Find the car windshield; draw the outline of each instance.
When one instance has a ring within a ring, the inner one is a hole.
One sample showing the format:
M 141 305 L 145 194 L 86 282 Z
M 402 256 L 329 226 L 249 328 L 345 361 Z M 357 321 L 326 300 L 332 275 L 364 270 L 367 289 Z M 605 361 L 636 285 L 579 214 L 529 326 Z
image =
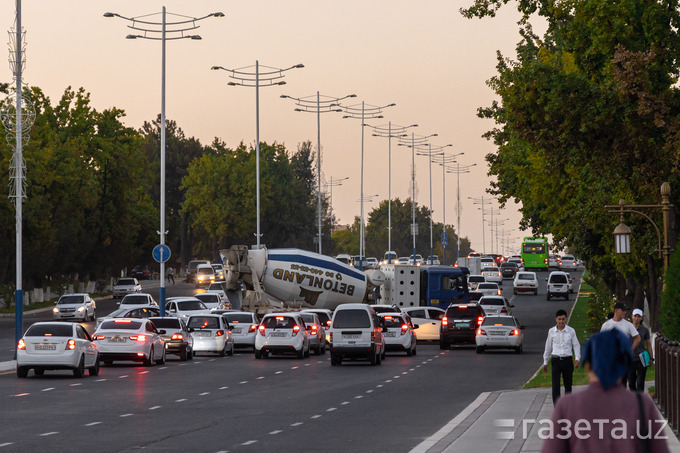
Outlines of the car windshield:
M 214 273 L 214 271 L 212 267 L 200 267 L 202 268 L 198 268 L 197 273 L 200 274 L 210 274 Z
M 366 328 L 371 326 L 369 315 L 366 310 L 354 309 L 344 309 L 336 312 L 333 319 L 333 328 Z
M 84 297 L 81 295 L 65 295 L 67 296 L 62 296 L 58 301 L 59 306 L 60 305 L 65 304 L 82 304 L 84 301 Z
M 270 316 L 263 319 L 262 324 L 267 329 L 277 329 L 286 328 L 291 329 L 298 324 L 294 321 L 296 320 L 291 317 L 285 316 Z
M 482 305 L 504 305 L 504 300 L 501 298 L 481 298 L 479 302 Z
M 170 317 L 165 318 L 155 318 L 151 319 L 156 328 L 160 329 L 164 329 L 168 328 L 173 329 L 180 329 L 181 327 L 179 319 Z
M 396 327 L 400 328 L 404 323 L 404 321 L 398 316 L 386 315 L 384 316 L 383 317 L 384 323 L 384 327 L 393 328 L 391 327 Z
M 125 320 L 121 320 L 112 320 L 104 321 L 99 328 L 99 330 L 128 330 L 135 331 L 139 329 L 142 325 L 142 321 Z
M 116 286 L 126 286 L 135 285 L 135 280 L 133 279 L 119 279 L 116 284 Z
M 550 283 L 567 283 L 568 281 L 566 275 L 562 274 L 558 274 L 556 275 L 552 275 L 550 278 Z
M 517 278 L 520 280 L 534 280 L 535 278 L 534 274 L 520 273 Z
M 462 306 L 450 307 L 447 311 L 446 316 L 450 318 L 473 317 L 480 315 L 480 307 L 476 306 L 472 306 L 460 305 Z
M 73 335 L 72 324 L 34 324 L 29 327 L 24 336 L 31 336 L 29 337 L 42 336 L 69 337 Z
M 213 303 L 219 303 L 220 301 L 220 296 L 214 293 L 201 293 L 203 294 L 198 294 L 194 296 L 198 299 L 199 299 L 204 302 Z
M 502 268 L 512 268 L 516 267 L 514 263 L 515 262 L 506 262 L 501 265 Z
M 182 311 L 199 310 L 206 310 L 207 308 L 201 301 L 195 300 L 197 301 L 185 301 L 177 302 L 178 309 Z
M 498 289 L 498 287 L 496 283 L 481 283 L 477 286 L 479 290 L 484 289 Z
M 492 272 L 498 272 L 499 270 L 499 268 L 494 266 L 488 266 L 490 267 L 486 267 L 484 271 L 485 273 Z
M 307 314 L 301 313 L 300 315 L 303 320 L 308 324 L 314 324 L 317 322 L 314 318 L 314 315 L 312 314 Z
M 126 295 L 121 301 L 121 305 L 129 304 L 132 305 L 147 305 L 148 303 L 148 297 L 145 295 Z
M 468 279 L 469 282 L 483 282 L 485 281 L 485 277 L 481 275 L 471 275 Z
M 330 320 L 330 318 L 326 313 L 322 312 L 315 312 L 323 324 L 327 324 Z
M 219 329 L 219 321 L 217 317 L 199 316 L 189 318 L 188 326 L 189 328 L 208 329 Z
M 562 257 L 562 261 L 567 260 L 572 260 L 576 259 L 572 256 L 566 255 Z
M 228 313 L 224 315 L 229 323 L 254 323 L 253 318 L 251 314 L 245 313 Z
M 515 326 L 514 318 L 507 316 L 501 317 L 497 316 L 495 317 L 485 317 L 482 324 L 484 326 Z

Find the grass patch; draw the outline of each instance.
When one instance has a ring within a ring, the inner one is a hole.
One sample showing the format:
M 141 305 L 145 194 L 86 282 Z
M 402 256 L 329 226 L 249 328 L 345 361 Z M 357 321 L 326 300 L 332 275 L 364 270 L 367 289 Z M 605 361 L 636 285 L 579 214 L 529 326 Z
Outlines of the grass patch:
M 582 347 L 592 334 L 587 331 L 586 325 L 588 321 L 588 297 L 594 292 L 594 288 L 588 284 L 582 283 L 581 288 L 580 295 L 574 305 L 569 320 L 568 325 L 574 328 L 579 342 Z M 524 385 L 524 389 L 543 387 L 552 387 L 552 376 L 551 363 L 549 360 L 548 365 L 548 369 L 545 374 L 540 368 L 538 373 L 528 382 Z M 574 369 L 573 378 L 573 385 L 588 385 L 588 378 L 584 367 L 581 366 Z M 647 369 L 645 380 L 654 380 L 655 374 L 655 367 L 652 363 Z

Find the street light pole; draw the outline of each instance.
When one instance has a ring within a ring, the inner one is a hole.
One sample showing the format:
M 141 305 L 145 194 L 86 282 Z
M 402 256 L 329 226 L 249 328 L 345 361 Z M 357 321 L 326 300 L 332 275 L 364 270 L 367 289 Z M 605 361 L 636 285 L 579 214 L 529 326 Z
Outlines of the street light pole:
M 456 170 L 457 178 L 457 234 L 457 259 L 460 258 L 461 231 L 460 211 L 461 212 L 460 205 L 461 207 L 460 198 L 460 173 L 469 173 L 472 167 L 476 166 L 476 163 L 466 165 L 461 168 L 460 164 L 461 163 L 457 162 Z
M 481 204 L 482 218 L 482 224 L 483 244 L 483 249 L 482 254 L 486 254 L 485 243 L 485 235 L 484 231 L 485 225 L 485 199 L 487 204 L 490 197 L 476 197 L 478 198 L 470 197 L 466 197 L 474 202 L 472 204 Z M 496 199 L 492 197 L 491 199 Z
M 392 252 L 391 241 L 391 161 L 391 142 L 393 137 L 406 137 L 405 131 L 409 128 L 418 126 L 416 123 L 408 126 L 402 126 L 392 125 L 391 120 L 388 124 L 387 131 L 385 131 L 384 126 L 371 126 L 374 132 L 372 135 L 378 137 L 388 137 L 388 251 Z M 392 253 L 388 253 L 388 263 L 392 264 Z
M 356 95 L 352 94 L 341 97 L 332 97 L 324 96 L 323 101 L 318 90 L 315 97 L 311 96 L 303 98 L 297 98 L 286 95 L 282 95 L 279 97 L 293 100 L 298 107 L 294 111 L 317 113 L 317 209 L 318 235 L 318 253 L 322 255 L 322 245 L 321 184 L 321 151 L 320 128 L 320 114 L 328 112 L 343 112 L 342 106 L 338 103 L 343 99 L 356 97 Z
M 348 118 L 361 119 L 361 166 L 360 197 L 361 204 L 360 213 L 360 252 L 359 269 L 363 271 L 363 258 L 365 253 L 364 232 L 364 197 L 363 193 L 364 181 L 364 127 L 369 125 L 365 124 L 365 119 L 383 118 L 382 114 L 383 110 L 396 105 L 394 103 L 382 106 L 377 106 L 369 105 L 367 109 L 365 102 L 362 101 L 360 110 L 358 105 L 350 106 L 342 106 L 343 111 L 347 114 L 342 118 Z
M 329 208 L 330 206 L 331 229 L 331 235 L 334 230 L 333 211 L 333 192 L 332 190 L 334 186 L 340 186 L 345 181 L 349 179 L 349 177 L 337 178 L 334 180 L 332 175 L 331 178 L 330 183 L 327 183 L 330 193 L 330 203 Z
M 224 13 L 218 12 L 209 14 L 199 18 L 189 18 L 181 15 L 183 19 L 168 23 L 166 19 L 166 9 L 164 5 L 161 12 L 162 22 L 154 22 L 132 17 L 126 17 L 116 13 L 106 12 L 103 17 L 118 17 L 133 23 L 127 26 L 134 30 L 143 32 L 143 34 L 128 34 L 125 39 L 141 39 L 160 40 L 162 45 L 161 94 L 161 118 L 160 161 L 160 229 L 159 233 L 161 249 L 165 247 L 165 237 L 166 233 L 165 226 L 165 150 L 166 136 L 165 104 L 166 40 L 187 39 L 198 40 L 203 39 L 198 35 L 189 35 L 184 33 L 199 28 L 198 21 L 211 17 L 224 17 Z M 161 316 L 165 316 L 165 263 L 169 257 L 160 256 L 160 287 L 159 292 L 160 312 Z M 169 32 L 171 36 L 167 36 Z
M 304 68 L 304 65 L 299 64 L 286 68 L 282 69 L 265 66 L 265 72 L 260 72 L 259 60 L 255 61 L 255 73 L 246 70 L 253 67 L 251 66 L 243 68 L 231 69 L 225 68 L 221 66 L 213 66 L 210 70 L 223 70 L 228 72 L 231 79 L 236 81 L 227 82 L 229 86 L 237 86 L 254 87 L 256 92 L 256 235 L 256 244 L 257 250 L 261 248 L 261 233 L 260 224 L 261 213 L 260 192 L 260 157 L 259 96 L 259 90 L 261 86 L 267 86 L 284 85 L 287 83 L 283 79 L 286 71 L 299 68 Z

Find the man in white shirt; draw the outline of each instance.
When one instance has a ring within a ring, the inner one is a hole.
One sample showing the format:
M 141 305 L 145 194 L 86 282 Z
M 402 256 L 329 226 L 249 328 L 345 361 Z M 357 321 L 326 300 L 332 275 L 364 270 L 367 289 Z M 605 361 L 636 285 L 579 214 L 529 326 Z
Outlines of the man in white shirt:
M 560 396 L 560 378 L 564 381 L 565 394 L 572 392 L 572 382 L 574 366 L 578 367 L 581 353 L 581 348 L 574 329 L 567 325 L 567 312 L 561 309 L 556 312 L 556 326 L 549 329 L 543 357 L 543 371 L 547 373 L 548 360 L 551 359 L 552 371 L 552 397 L 554 405 Z M 575 354 L 575 362 L 572 360 Z
M 626 335 L 631 341 L 631 346 L 633 351 L 639 345 L 641 337 L 634 325 L 630 322 L 624 319 L 627 309 L 626 305 L 622 302 L 616 302 L 614 308 L 614 317 L 605 322 L 601 327 L 601 332 L 613 329 L 617 329 Z M 622 382 L 625 387 L 627 385 L 628 377 L 627 373 L 623 378 Z

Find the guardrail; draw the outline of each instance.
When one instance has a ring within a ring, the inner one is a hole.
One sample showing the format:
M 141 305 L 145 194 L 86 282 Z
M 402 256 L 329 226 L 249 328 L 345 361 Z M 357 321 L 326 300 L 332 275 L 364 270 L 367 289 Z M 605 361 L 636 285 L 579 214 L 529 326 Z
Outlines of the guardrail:
M 655 398 L 661 412 L 668 421 L 672 429 L 677 433 L 680 426 L 680 342 L 676 341 L 672 341 L 660 335 L 656 339 L 654 348 L 655 350 L 655 389 L 656 391 Z

